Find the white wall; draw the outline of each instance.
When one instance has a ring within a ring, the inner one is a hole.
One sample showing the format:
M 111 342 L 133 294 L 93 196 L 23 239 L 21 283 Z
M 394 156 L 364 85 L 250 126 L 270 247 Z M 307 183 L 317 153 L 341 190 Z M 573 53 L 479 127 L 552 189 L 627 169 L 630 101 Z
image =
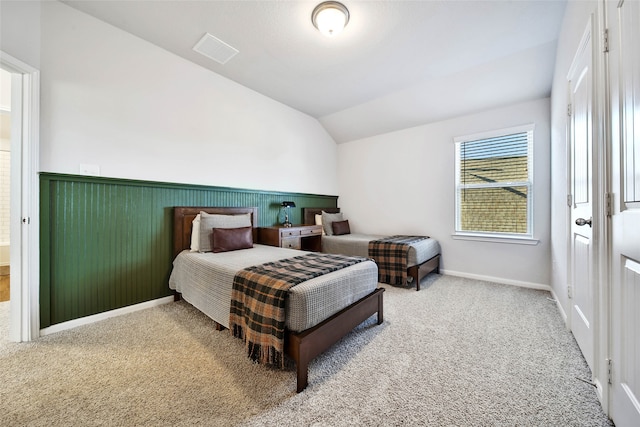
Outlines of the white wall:
M 39 68 L 40 62 L 40 2 L 36 1 L 8 1 L 2 0 L 0 3 L 0 50 L 35 68 Z
M 438 239 L 442 247 L 442 267 L 447 273 L 481 277 L 502 282 L 534 286 L 548 286 L 550 267 L 550 222 L 549 99 L 545 98 L 506 107 L 338 145 L 339 204 L 347 217 L 354 232 L 387 234 L 392 233 L 426 234 Z M 534 123 L 534 237 L 541 241 L 534 246 L 461 240 L 453 240 L 454 222 L 454 137 L 520 125 Z
M 101 176 L 269 190 L 327 194 L 337 194 L 336 165 L 336 144 L 316 120 L 122 31 L 58 2 L 42 2 L 40 17 L 41 124 L 40 165 L 42 171 L 78 175 L 81 164 L 98 165 Z M 23 37 L 18 29 L 11 37 Z
M 580 41 L 585 31 L 590 15 L 597 11 L 597 1 L 581 1 L 579 2 L 568 2 L 558 43 L 556 65 L 554 75 L 551 102 L 551 160 L 552 198 L 551 211 L 552 218 L 551 231 L 551 255 L 552 263 L 551 286 L 565 314 L 569 312 L 569 302 L 567 292 L 569 277 L 568 254 L 567 247 L 569 228 L 568 208 L 566 201 L 568 190 L 567 178 L 568 170 L 567 145 L 567 118 L 568 92 L 567 75 Z

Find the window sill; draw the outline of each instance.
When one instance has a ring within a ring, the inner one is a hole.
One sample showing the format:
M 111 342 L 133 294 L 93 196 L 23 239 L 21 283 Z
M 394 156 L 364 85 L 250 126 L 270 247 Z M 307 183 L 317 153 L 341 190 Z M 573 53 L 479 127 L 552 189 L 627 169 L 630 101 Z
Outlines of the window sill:
M 479 241 L 495 243 L 520 244 L 523 245 L 537 245 L 540 240 L 529 237 L 509 236 L 501 236 L 485 234 L 476 234 L 458 233 L 454 233 L 451 237 L 455 240 L 462 240 Z

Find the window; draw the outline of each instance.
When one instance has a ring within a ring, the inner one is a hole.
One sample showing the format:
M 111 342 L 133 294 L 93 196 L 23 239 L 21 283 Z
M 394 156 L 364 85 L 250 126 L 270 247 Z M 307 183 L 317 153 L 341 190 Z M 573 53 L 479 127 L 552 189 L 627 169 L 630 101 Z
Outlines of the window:
M 455 138 L 456 158 L 456 235 L 493 237 L 509 237 L 532 238 L 532 161 L 533 125 L 502 130 L 479 135 Z

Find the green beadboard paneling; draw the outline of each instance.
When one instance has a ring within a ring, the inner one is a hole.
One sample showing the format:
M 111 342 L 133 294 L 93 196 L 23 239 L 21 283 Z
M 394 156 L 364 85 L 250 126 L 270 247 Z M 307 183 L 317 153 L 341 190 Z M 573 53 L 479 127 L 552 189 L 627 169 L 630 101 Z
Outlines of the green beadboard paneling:
M 42 173 L 40 177 L 41 267 L 40 299 L 42 328 L 63 322 L 171 295 L 168 283 L 172 262 L 172 206 L 258 206 L 260 227 L 278 224 L 281 200 L 293 200 L 297 206 L 290 211 L 292 223 L 301 223 L 301 207 L 337 207 L 337 196 L 250 190 L 219 187 Z

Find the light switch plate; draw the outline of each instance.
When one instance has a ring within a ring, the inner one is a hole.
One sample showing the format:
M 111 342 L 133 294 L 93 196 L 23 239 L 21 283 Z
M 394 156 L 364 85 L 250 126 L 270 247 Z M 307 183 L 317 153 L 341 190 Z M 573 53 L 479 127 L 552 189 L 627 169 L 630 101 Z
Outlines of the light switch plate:
M 87 175 L 100 176 L 100 169 L 99 165 L 91 164 L 80 164 L 79 169 L 80 174 L 83 175 Z

